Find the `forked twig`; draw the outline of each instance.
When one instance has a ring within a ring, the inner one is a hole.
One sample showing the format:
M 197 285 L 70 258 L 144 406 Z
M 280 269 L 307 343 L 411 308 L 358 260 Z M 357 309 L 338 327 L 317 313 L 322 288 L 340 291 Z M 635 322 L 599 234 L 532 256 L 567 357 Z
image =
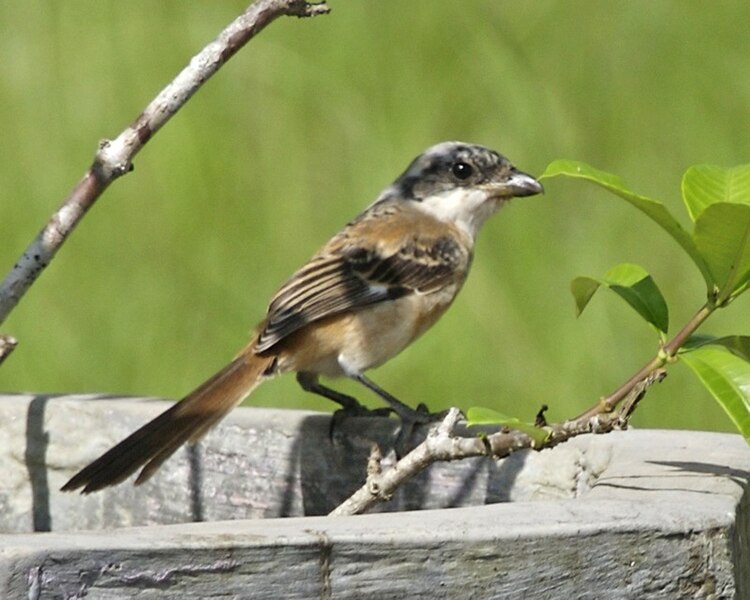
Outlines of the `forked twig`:
M 450 461 L 479 456 L 490 456 L 496 459 L 504 458 L 521 449 L 532 449 L 539 450 L 557 445 L 573 437 L 586 433 L 603 433 L 626 428 L 629 418 L 651 385 L 661 381 L 667 375 L 663 369 L 658 369 L 636 384 L 622 401 L 617 408 L 609 412 L 584 416 L 557 424 L 547 425 L 541 428 L 549 432 L 544 442 L 538 443 L 530 436 L 518 430 L 502 430 L 489 435 L 468 437 L 455 435 L 455 429 L 461 418 L 461 412 L 456 408 L 451 408 L 443 420 L 429 432 L 425 440 L 387 470 L 382 469 L 380 449 L 375 445 L 368 460 L 367 477 L 365 484 L 329 514 L 332 516 L 343 516 L 363 513 L 376 504 L 390 500 L 399 486 L 434 463 L 440 461 Z

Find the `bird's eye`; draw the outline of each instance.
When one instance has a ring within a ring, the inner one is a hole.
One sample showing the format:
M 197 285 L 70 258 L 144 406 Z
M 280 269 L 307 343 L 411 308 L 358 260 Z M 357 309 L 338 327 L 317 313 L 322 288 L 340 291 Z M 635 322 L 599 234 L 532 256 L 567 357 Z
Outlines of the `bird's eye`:
M 474 172 L 474 168 L 470 165 L 464 162 L 457 162 L 452 166 L 451 171 L 452 173 L 457 179 L 464 180 L 471 176 Z

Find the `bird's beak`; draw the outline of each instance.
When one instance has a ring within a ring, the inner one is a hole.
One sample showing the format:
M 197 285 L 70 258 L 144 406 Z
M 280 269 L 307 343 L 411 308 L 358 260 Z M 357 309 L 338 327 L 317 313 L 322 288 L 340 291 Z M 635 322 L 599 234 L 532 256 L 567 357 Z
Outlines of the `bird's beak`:
M 533 177 L 514 168 L 511 172 L 511 176 L 506 180 L 505 185 L 508 196 L 516 197 L 520 197 L 536 195 L 545 192 L 541 183 Z

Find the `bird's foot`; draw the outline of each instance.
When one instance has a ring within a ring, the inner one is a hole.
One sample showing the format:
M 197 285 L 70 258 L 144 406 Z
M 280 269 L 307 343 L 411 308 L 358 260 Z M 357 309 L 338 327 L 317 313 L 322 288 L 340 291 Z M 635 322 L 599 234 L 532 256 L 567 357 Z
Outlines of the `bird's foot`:
M 401 424 L 394 445 L 397 455 L 400 457 L 412 449 L 409 443 L 414 433 L 415 429 L 419 426 L 441 421 L 444 419 L 448 411 L 431 412 L 425 404 L 421 403 L 414 409 L 400 402 L 395 405 L 391 404 L 391 408 L 400 420 Z

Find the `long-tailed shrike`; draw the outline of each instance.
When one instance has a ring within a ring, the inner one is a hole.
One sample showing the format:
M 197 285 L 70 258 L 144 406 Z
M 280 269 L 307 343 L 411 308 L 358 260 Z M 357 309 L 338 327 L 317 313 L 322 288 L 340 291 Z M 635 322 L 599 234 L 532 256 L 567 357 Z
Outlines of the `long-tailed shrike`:
M 85 494 L 120 482 L 142 467 L 135 484 L 145 482 L 184 442 L 197 440 L 264 381 L 277 374 L 293 371 L 303 389 L 326 397 L 349 409 L 358 406 L 356 400 L 320 384 L 318 376 L 354 378 L 386 400 L 396 413 L 402 414 L 406 406 L 365 377 L 364 372 L 387 362 L 433 325 L 452 303 L 469 272 L 476 235 L 484 221 L 510 198 L 540 194 L 544 189 L 536 179 L 516 169 L 505 157 L 483 146 L 447 141 L 427 149 L 375 201 L 328 242 L 282 286 L 270 302 L 266 316 L 247 345 L 234 360 L 178 402 L 77 473 L 62 489 L 67 491 L 81 488 Z

